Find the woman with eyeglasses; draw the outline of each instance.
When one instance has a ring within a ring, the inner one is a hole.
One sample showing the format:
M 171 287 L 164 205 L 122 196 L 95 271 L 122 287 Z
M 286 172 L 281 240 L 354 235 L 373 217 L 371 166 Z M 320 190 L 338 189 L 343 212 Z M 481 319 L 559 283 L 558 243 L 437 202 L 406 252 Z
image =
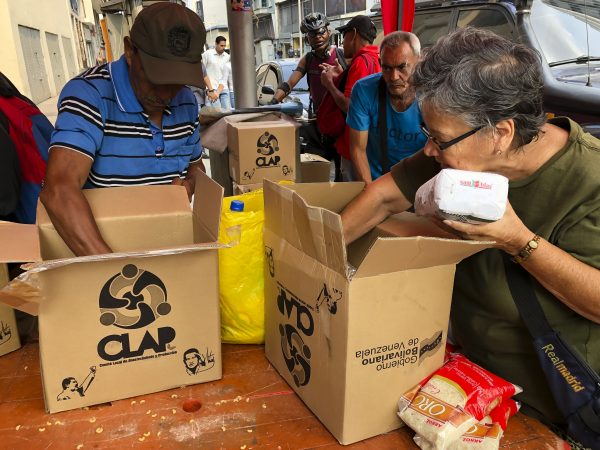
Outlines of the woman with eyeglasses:
M 577 123 L 563 117 L 548 120 L 542 108 L 543 81 L 539 54 L 526 46 L 514 43 L 487 31 L 466 28 L 443 37 L 427 52 L 415 69 L 412 82 L 416 89 L 424 121 L 422 129 L 428 139 L 423 150 L 395 165 L 391 171 L 371 184 L 341 213 L 347 243 L 352 242 L 389 216 L 410 208 L 418 188 L 443 168 L 497 173 L 509 178 L 509 202 L 504 217 L 493 223 L 475 225 L 445 220 L 445 224 L 463 238 L 495 242 L 495 248 L 480 252 L 457 265 L 451 317 L 453 337 L 470 359 L 524 388 L 522 411 L 553 424 L 564 425 L 564 420 L 557 408 L 533 349 L 532 339 L 522 321 L 508 287 L 503 263 L 506 253 L 534 279 L 535 292 L 551 326 L 578 350 L 594 371 L 600 371 L 600 196 L 600 141 L 583 131 Z

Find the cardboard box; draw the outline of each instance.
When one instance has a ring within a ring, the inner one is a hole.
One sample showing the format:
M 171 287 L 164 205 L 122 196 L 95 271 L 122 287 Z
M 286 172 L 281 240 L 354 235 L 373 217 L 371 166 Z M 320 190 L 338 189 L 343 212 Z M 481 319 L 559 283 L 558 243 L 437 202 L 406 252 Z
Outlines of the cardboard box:
M 229 155 L 229 164 L 231 177 L 239 185 L 244 185 L 261 183 L 263 179 L 269 179 L 274 181 L 285 180 L 295 181 L 296 179 L 299 156 L 299 125 L 282 119 L 277 121 L 246 122 L 228 123 L 227 132 Z
M 21 346 L 14 310 L 6 305 L 0 304 L 0 356 L 7 354 L 20 348 Z M 6 264 L 0 263 L 0 288 L 4 287 L 8 281 L 8 270 Z
M 300 178 L 302 183 L 322 182 L 326 182 L 330 181 L 331 169 L 331 162 L 321 156 L 307 153 L 305 153 L 300 155 Z
M 233 195 L 239 195 L 250 192 L 258 190 L 263 188 L 263 183 L 254 184 L 248 185 L 239 185 L 233 181 Z M 285 180 L 281 180 L 276 183 L 281 184 L 290 185 L 295 183 L 292 181 Z
M 235 182 L 233 182 L 233 195 L 240 195 L 245 193 L 254 191 L 260 189 L 262 189 L 263 185 L 263 183 L 252 184 L 246 185 L 240 185 Z
M 170 185 L 98 189 L 85 192 L 104 238 L 117 254 L 72 258 L 43 211 L 39 213 L 39 226 L 0 223 L 0 258 L 5 261 L 42 261 L 30 265 L 27 271 L 0 291 L 0 301 L 27 312 L 39 315 L 41 370 L 46 408 L 51 413 L 221 378 L 220 330 L 217 240 L 223 188 L 203 174 L 198 177 L 193 212 L 190 207 L 184 187 Z
M 282 186 L 266 181 L 265 186 L 265 243 L 267 259 L 265 282 L 265 349 L 268 359 L 313 412 L 342 444 L 348 444 L 401 427 L 397 415 L 397 401 L 404 392 L 442 365 L 456 262 L 491 245 L 487 243 L 430 237 L 385 237 L 395 233 L 393 229 L 373 230 L 346 250 L 339 213 L 363 188 L 363 183 L 317 183 Z M 402 230 L 406 220 L 408 233 L 418 233 L 425 219 L 406 213 L 394 219 Z

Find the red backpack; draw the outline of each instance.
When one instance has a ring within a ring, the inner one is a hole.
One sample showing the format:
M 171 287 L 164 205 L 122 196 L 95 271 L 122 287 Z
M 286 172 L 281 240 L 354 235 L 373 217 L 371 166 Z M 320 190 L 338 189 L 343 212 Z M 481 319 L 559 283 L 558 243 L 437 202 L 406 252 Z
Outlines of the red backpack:
M 37 202 L 45 176 L 50 138 L 54 127 L 35 105 L 16 95 L 5 97 L 0 95 L 0 112 L 4 118 L 3 122 L 8 123 L 8 133 L 18 155 L 20 170 L 20 201 L 14 213 L 16 221 L 22 223 L 35 223 Z
M 323 134 L 332 138 L 338 138 L 344 131 L 346 123 L 346 113 L 342 111 L 335 101 L 332 95 L 327 91 L 324 96 L 316 114 L 316 121 L 319 131 Z M 334 81 L 335 87 L 343 93 L 345 90 L 348 74 L 350 68 L 346 68 Z M 372 72 L 374 63 L 371 58 L 367 58 L 364 53 L 360 55 L 364 60 L 368 68 L 369 72 Z

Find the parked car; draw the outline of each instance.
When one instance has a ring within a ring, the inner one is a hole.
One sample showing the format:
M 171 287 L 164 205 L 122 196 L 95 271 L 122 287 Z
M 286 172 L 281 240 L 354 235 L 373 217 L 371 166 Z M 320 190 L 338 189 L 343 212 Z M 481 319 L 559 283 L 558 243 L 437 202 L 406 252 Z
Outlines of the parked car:
M 288 58 L 286 59 L 281 59 L 268 62 L 259 65 L 256 71 L 257 97 L 259 106 L 269 104 L 279 84 L 284 81 L 288 80 L 292 72 L 298 65 L 299 58 Z M 310 101 L 309 90 L 306 77 L 303 77 L 294 87 L 285 100 L 300 101 L 303 105 L 307 116 Z
M 433 45 L 438 38 L 457 29 L 469 26 L 488 29 L 511 40 L 523 43 L 538 50 L 543 57 L 544 87 L 544 108 L 550 116 L 566 115 L 577 121 L 593 134 L 600 137 L 600 0 L 587 0 L 587 8 L 583 1 L 567 0 L 459 0 L 450 2 L 446 0 L 416 0 L 413 32 L 419 37 L 424 48 Z M 380 32 L 376 43 L 380 42 L 383 34 L 380 14 L 373 17 Z

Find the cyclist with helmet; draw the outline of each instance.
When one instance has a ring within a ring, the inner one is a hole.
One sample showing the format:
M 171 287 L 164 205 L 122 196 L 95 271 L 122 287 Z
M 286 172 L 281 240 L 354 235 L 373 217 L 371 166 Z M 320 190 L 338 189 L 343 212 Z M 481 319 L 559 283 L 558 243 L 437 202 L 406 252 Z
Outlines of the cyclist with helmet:
M 343 51 L 330 44 L 330 39 L 331 33 L 328 27 L 329 21 L 322 13 L 309 13 L 303 20 L 300 28 L 308 43 L 311 47 L 311 51 L 305 54 L 301 59 L 287 81 L 280 84 L 274 96 L 273 101 L 278 103 L 282 101 L 299 81 L 306 75 L 309 87 L 312 105 L 312 109 L 311 113 L 316 111 L 324 95 L 327 90 L 323 87 L 320 81 L 320 75 L 322 70 L 318 65 L 325 63 L 335 66 L 338 60 L 342 66 L 345 66 L 345 60 L 343 60 Z
M 328 27 L 330 22 L 325 15 L 317 12 L 306 15 L 301 24 L 301 30 L 312 50 L 307 53 L 299 60 L 298 64 L 287 81 L 280 83 L 270 103 L 279 103 L 286 97 L 297 83 L 306 75 L 309 88 L 311 103 L 309 109 L 309 116 L 313 118 L 327 90 L 321 82 L 321 64 L 325 63 L 331 66 L 336 66 L 337 61 L 343 68 L 347 67 L 342 50 L 330 44 L 331 33 Z M 311 129 L 308 136 L 310 151 L 318 153 L 330 160 L 334 160 L 336 164 L 336 175 L 339 171 L 339 156 L 334 147 L 334 141 L 320 134 L 315 123 L 311 121 Z

